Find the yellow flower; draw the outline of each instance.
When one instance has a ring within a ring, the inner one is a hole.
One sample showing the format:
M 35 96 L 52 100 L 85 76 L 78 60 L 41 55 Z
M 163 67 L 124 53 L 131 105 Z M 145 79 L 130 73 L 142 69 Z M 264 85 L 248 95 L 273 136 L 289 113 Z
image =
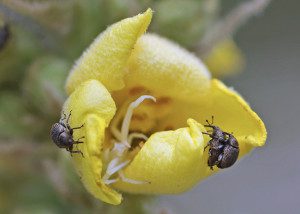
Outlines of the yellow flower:
M 213 171 L 207 166 L 208 152 L 203 150 L 209 138 L 201 133 L 206 129 L 200 124 L 214 115 L 216 124 L 226 131 L 233 132 L 239 141 L 240 149 L 239 159 L 255 147 L 264 145 L 266 138 L 266 131 L 263 123 L 238 93 L 228 88 L 218 80 L 210 78 L 210 74 L 200 60 L 190 53 L 173 43 L 167 40 L 152 34 L 143 35 L 151 20 L 152 12 L 149 8 L 145 13 L 121 21 L 111 26 L 101 34 L 97 38 L 76 63 L 69 76 L 66 85 L 66 89 L 69 96 L 63 107 L 63 112 L 67 113 L 72 110 L 70 121 L 71 128 L 84 124 L 83 128 L 74 131 L 74 140 L 85 137 L 82 144 L 75 148 L 83 152 L 84 158 L 79 154 L 73 154 L 74 164 L 86 189 L 97 198 L 105 202 L 116 205 L 121 203 L 122 197 L 118 190 L 126 192 L 146 194 L 167 194 L 178 193 L 188 190 L 200 181 L 218 171 L 216 167 Z
M 233 40 L 228 39 L 226 40 L 221 42 L 214 47 L 208 55 L 204 58 L 204 62 L 212 73 L 213 75 L 218 77 L 223 76 L 231 75 L 241 71 L 245 65 L 245 61 L 242 53 Z

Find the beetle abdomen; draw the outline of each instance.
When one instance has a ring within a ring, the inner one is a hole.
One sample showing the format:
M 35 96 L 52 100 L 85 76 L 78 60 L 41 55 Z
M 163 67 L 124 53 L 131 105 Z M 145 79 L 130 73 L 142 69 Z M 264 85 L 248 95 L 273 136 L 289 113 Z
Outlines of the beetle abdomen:
M 66 129 L 63 125 L 59 123 L 55 123 L 52 127 L 51 132 L 51 136 L 54 143 L 60 148 L 67 148 L 71 146 L 72 144 L 69 139 L 73 136 L 71 136 L 69 135 L 69 131 L 67 130 Z
M 227 168 L 233 165 L 236 161 L 238 157 L 239 153 L 239 149 L 231 146 L 232 145 L 226 145 L 224 148 L 223 152 L 223 156 L 221 160 L 217 166 L 219 168 Z
M 60 132 L 61 134 L 64 130 L 59 123 L 56 123 L 52 126 L 50 134 L 53 141 L 54 142 L 56 142 L 54 143 L 58 142 L 60 134 Z

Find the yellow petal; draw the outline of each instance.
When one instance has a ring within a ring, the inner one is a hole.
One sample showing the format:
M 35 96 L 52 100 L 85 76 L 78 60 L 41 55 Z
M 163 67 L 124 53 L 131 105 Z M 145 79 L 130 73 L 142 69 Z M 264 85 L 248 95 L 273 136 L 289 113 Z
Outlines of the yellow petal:
M 125 19 L 111 26 L 98 36 L 95 40 L 76 63 L 71 72 L 67 80 L 66 89 L 69 94 L 81 83 L 90 79 L 96 79 L 102 82 L 108 90 L 116 90 L 122 88 L 124 85 L 123 79 L 125 72 L 124 68 L 137 40 L 146 30 L 152 18 L 152 10 L 149 9 L 144 13 L 131 18 Z
M 236 92 L 234 90 L 227 87 L 221 82 L 214 78 L 211 82 L 211 86 L 206 97 L 194 97 L 194 101 L 192 104 L 180 101 L 176 101 L 172 107 L 172 110 L 166 118 L 165 116 L 163 121 L 159 121 L 159 129 L 162 130 L 166 127 L 171 125 L 175 128 L 183 127 L 185 123 L 186 118 L 192 118 L 201 123 L 204 124 L 206 119 L 210 120 L 213 115 L 215 119 L 215 124 L 219 126 L 224 130 L 228 132 L 233 132 L 235 136 L 242 140 L 248 138 L 248 143 L 254 146 L 262 146 L 266 139 L 266 129 L 262 121 L 256 113 L 251 108 L 243 98 Z
M 157 93 L 164 96 L 171 96 L 180 99 L 188 100 L 196 95 L 203 94 L 209 87 L 210 80 L 210 75 L 203 63 L 199 59 L 176 44 L 158 36 L 153 34 L 145 34 L 138 41 L 129 60 L 128 69 L 129 71 L 126 76 L 126 83 L 127 87 L 143 86 L 149 90 L 154 94 Z
M 183 192 L 195 185 L 199 180 L 211 174 L 211 170 L 207 166 L 207 153 L 203 153 L 205 145 L 201 131 L 205 131 L 204 127 L 193 120 L 189 118 L 188 123 L 189 127 L 171 131 L 157 132 L 150 137 L 140 151 L 135 157 L 128 167 L 124 171 L 125 177 L 136 180 L 149 182 L 149 184 L 133 184 L 121 182 L 114 184 L 114 187 L 127 192 L 149 194 L 171 194 Z
M 206 108 L 207 113 L 215 116 L 219 125 L 225 130 L 229 132 L 233 132 L 237 138 L 239 142 L 240 146 L 240 153 L 239 157 L 241 157 L 252 150 L 253 148 L 264 145 L 267 137 L 267 132 L 265 126 L 263 122 L 260 118 L 251 108 L 243 98 L 236 92 L 234 90 L 227 87 L 224 84 L 218 80 L 214 79 L 212 82 L 212 89 L 211 91 L 212 101 L 211 105 Z
M 206 145 L 210 138 L 206 136 L 203 138 L 201 131 L 205 131 L 203 127 L 192 119 L 188 119 L 189 128 L 180 128 L 175 131 L 169 131 L 154 133 L 148 140 L 134 159 L 124 171 L 125 176 L 131 179 L 151 182 L 150 184 L 136 185 L 120 182 L 113 186 L 123 191 L 147 194 L 166 194 L 179 193 L 187 190 L 217 171 L 216 167 L 212 173 L 207 164 L 208 156 L 208 151 L 203 152 L 204 145 Z M 239 159 L 256 147 L 263 146 L 266 140 L 266 130 L 262 121 L 243 99 L 239 94 L 228 88 L 218 80 L 212 80 L 208 95 L 205 99 L 197 99 L 195 105 L 187 105 L 183 103 L 178 103 L 173 110 L 169 117 L 164 118 L 167 122 L 176 126 L 182 126 L 181 120 L 188 117 L 196 118 L 197 121 L 204 123 L 205 119 L 209 119 L 213 114 L 215 118 L 215 125 L 220 126 L 224 131 L 233 132 L 239 142 L 240 150 Z
M 226 87 L 223 83 L 216 79 L 211 80 L 211 88 L 209 89 L 206 97 L 195 97 L 193 104 L 187 103 L 189 104 L 180 101 L 176 102 L 168 116 L 164 118 L 164 120 L 158 122 L 160 131 L 172 124 L 173 128 L 183 127 L 185 123 L 186 118 L 192 118 L 200 123 L 204 124 L 206 119 L 211 120 L 211 116 L 214 116 L 214 124 L 220 127 L 227 132 L 233 132 L 234 136 L 238 139 L 241 145 L 241 151 L 240 156 L 248 152 L 258 146 L 263 146 L 266 140 L 267 134 L 265 126 L 263 122 L 260 118 L 240 95 L 232 89 Z
M 86 189 L 97 198 L 108 203 L 115 204 L 121 204 L 122 196 L 117 192 L 104 184 L 101 179 L 101 174 L 103 166 L 101 158 L 105 134 L 105 130 L 115 113 L 116 109 L 115 103 L 106 89 L 99 81 L 94 80 L 90 80 L 81 84 L 70 96 L 65 103 L 63 108 L 63 112 L 68 115 L 71 110 L 72 114 L 70 118 L 70 124 L 72 128 L 80 126 L 84 124 L 83 128 L 74 130 L 74 140 L 78 139 L 81 137 L 85 137 L 82 144 L 75 145 L 73 150 L 79 150 L 83 153 L 84 157 L 79 154 L 73 154 L 74 165 Z
M 225 40 L 219 44 L 214 47 L 214 48 L 204 60 L 205 63 L 214 76 L 225 76 L 229 75 L 234 74 L 242 70 L 245 64 L 245 61 L 242 53 L 233 40 Z

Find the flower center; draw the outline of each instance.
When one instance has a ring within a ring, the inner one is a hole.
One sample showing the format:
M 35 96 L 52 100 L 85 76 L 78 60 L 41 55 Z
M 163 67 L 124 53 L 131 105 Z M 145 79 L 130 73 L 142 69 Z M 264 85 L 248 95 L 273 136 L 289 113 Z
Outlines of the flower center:
M 122 169 L 128 165 L 132 159 L 128 156 L 129 151 L 132 147 L 133 140 L 139 139 L 145 141 L 149 138 L 142 133 L 136 132 L 129 133 L 130 124 L 133 114 L 134 109 L 138 107 L 144 100 L 149 99 L 155 102 L 157 101 L 153 96 L 147 95 L 143 95 L 134 101 L 135 102 L 130 103 L 124 116 L 121 126 L 120 131 L 118 128 L 118 124 L 120 124 L 121 119 L 123 115 L 122 108 L 119 113 L 114 119 L 110 127 L 111 129 L 112 137 L 113 137 L 111 141 L 114 147 L 108 148 L 104 151 L 104 160 L 107 164 L 106 171 L 102 179 L 107 184 L 111 184 L 116 182 L 120 179 L 124 182 L 135 184 L 142 184 L 149 183 L 146 181 L 139 181 L 128 178 L 124 176 Z M 116 174 L 118 175 L 114 178 L 110 178 Z

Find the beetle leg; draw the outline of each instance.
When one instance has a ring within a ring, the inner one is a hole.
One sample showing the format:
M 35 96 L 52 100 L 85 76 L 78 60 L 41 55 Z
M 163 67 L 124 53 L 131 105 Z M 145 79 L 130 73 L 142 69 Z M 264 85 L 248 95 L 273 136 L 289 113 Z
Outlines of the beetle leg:
M 85 142 L 79 141 L 74 141 L 73 144 L 80 144 Z
M 208 153 L 210 158 L 212 156 L 211 152 L 211 149 L 210 147 L 209 151 L 210 152 Z
M 66 152 L 67 150 L 71 155 L 72 157 L 71 149 L 70 148 L 66 148 Z M 72 148 L 73 148 L 73 147 L 72 146 Z
M 210 163 L 210 160 L 208 159 L 207 163 L 210 168 L 210 170 L 213 170 L 213 166 L 216 164 L 212 163 L 214 164 Z
M 74 153 L 79 153 L 83 156 L 81 157 L 84 157 L 83 153 L 79 150 L 69 150 L 69 151 L 72 157 L 73 152 Z
M 75 144 L 83 143 L 83 142 L 79 140 L 84 139 L 85 139 L 85 136 L 78 138 L 77 140 L 72 143 Z
M 80 138 L 75 141 L 73 141 L 73 144 L 80 144 L 85 142 L 81 141 L 80 140 L 80 139 L 84 139 L 85 137 L 84 136 Z
M 67 122 L 66 126 L 67 124 L 67 127 L 70 131 L 71 135 L 73 135 L 73 130 L 82 128 L 84 125 L 84 124 L 78 127 L 71 128 L 69 124 Z
M 84 127 L 84 124 L 78 127 L 71 128 L 72 130 L 76 129 L 80 129 L 80 128 Z

